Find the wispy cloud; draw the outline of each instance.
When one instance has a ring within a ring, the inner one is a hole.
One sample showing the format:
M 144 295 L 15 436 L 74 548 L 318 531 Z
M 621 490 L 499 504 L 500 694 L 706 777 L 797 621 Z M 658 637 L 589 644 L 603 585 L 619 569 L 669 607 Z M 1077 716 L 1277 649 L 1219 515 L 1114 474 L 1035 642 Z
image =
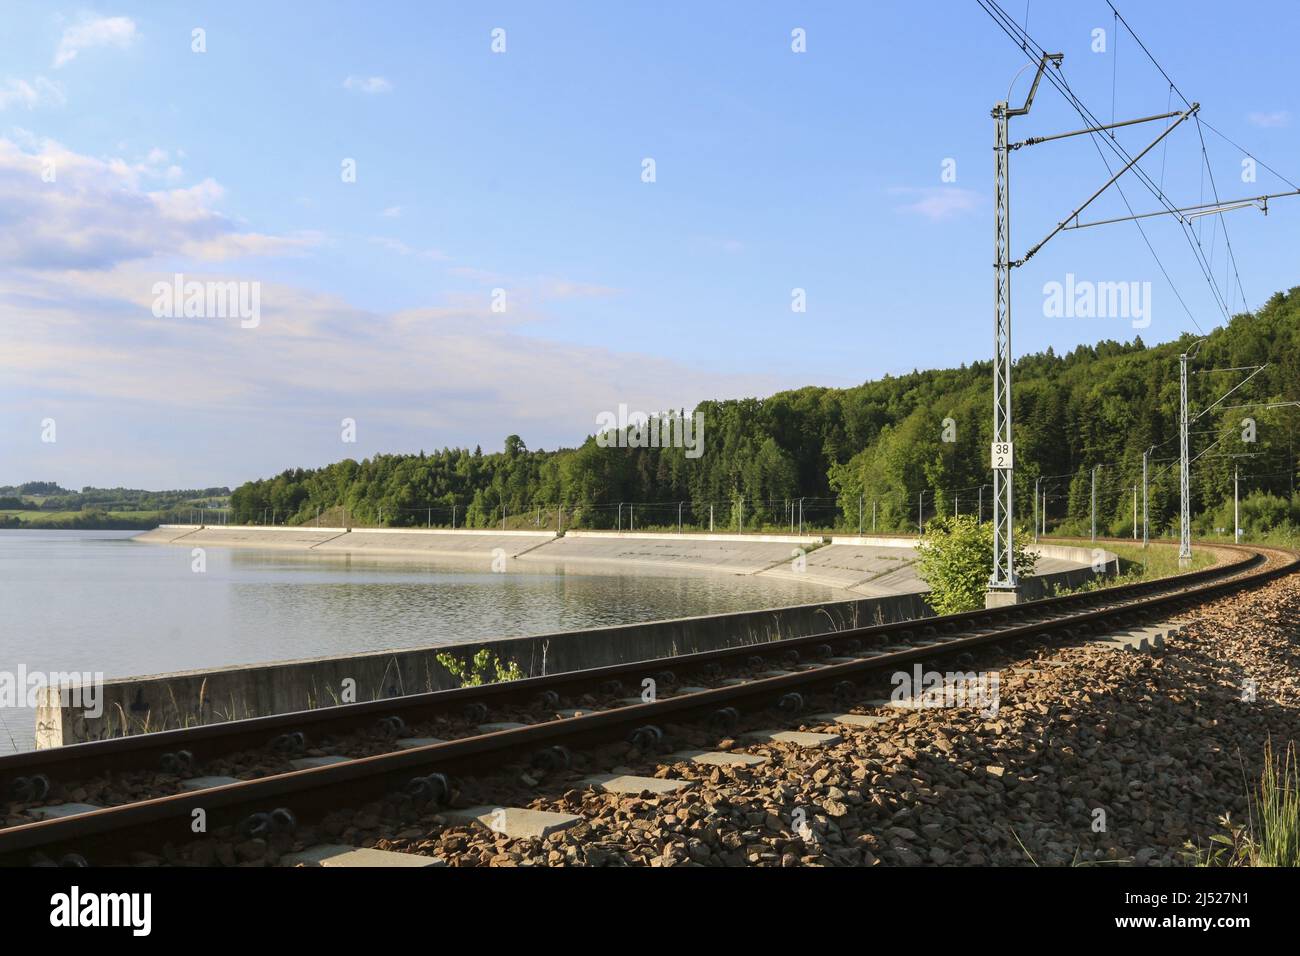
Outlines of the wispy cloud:
M 435 249 L 419 249 L 412 247 L 401 241 L 390 237 L 375 236 L 368 239 L 370 243 L 377 245 L 399 255 L 415 257 L 432 260 L 445 260 L 449 258 L 445 253 Z
M 448 273 L 459 278 L 481 283 L 490 283 L 498 285 L 508 284 L 509 278 L 505 275 L 481 268 L 469 266 L 455 266 L 448 269 Z
M 509 289 L 517 297 L 530 302 L 537 302 L 597 298 L 616 295 L 621 291 L 614 287 L 551 276 L 532 276 L 510 275 L 470 266 L 454 266 L 447 270 L 448 274 L 473 282 Z
M 37 76 L 30 82 L 22 79 L 8 78 L 0 87 L 0 111 L 14 106 L 31 110 L 41 106 L 62 106 L 66 101 L 61 86 L 41 76 Z
M 129 47 L 136 38 L 136 25 L 129 17 L 101 17 L 86 15 L 65 29 L 54 59 L 54 67 L 59 68 L 74 60 L 81 51 L 100 46 Z
M 386 78 L 382 76 L 373 76 L 365 77 L 354 75 L 348 75 L 343 84 L 344 89 L 370 94 L 382 94 L 392 92 L 393 84 Z
M 402 207 L 398 205 L 385 208 L 381 215 L 386 218 L 400 218 L 402 214 Z
M 956 187 L 931 187 L 927 188 L 897 187 L 889 191 L 894 195 L 911 199 L 897 207 L 898 211 L 921 216 L 933 222 L 948 220 L 979 209 L 983 201 L 981 195 L 977 192 Z
M 618 290 L 612 287 L 597 284 L 580 282 L 564 279 L 543 277 L 538 280 L 539 298 L 543 300 L 566 300 L 584 298 L 602 298 L 617 294 Z
M 1253 112 L 1247 115 L 1247 120 L 1251 125 L 1262 128 L 1278 128 L 1290 126 L 1291 114 L 1285 110 L 1270 112 Z

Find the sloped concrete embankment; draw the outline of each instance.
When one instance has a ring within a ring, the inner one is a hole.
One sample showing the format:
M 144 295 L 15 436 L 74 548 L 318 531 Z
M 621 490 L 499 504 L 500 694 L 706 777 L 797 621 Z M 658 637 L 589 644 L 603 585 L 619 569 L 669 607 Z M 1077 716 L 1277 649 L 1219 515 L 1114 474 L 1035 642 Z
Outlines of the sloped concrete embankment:
M 499 549 L 509 557 L 515 557 L 555 539 L 554 531 L 467 529 L 361 529 L 304 527 L 216 526 L 191 526 L 164 525 L 135 536 L 133 540 L 146 543 L 199 547 L 262 548 L 308 551 L 324 554 L 355 554 L 398 557 L 423 556 L 452 558 L 490 556 Z

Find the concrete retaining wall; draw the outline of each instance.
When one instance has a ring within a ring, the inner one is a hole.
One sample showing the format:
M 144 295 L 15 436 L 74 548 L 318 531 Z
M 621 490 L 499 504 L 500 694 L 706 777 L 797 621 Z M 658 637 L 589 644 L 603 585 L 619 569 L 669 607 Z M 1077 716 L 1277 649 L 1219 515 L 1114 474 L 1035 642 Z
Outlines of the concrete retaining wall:
M 356 700 L 373 700 L 457 686 L 457 682 L 436 659 L 438 653 L 453 653 L 463 661 L 485 648 L 504 661 L 515 661 L 527 676 L 577 670 L 719 648 L 763 643 L 833 630 L 931 616 L 922 594 L 913 593 L 739 613 L 702 616 L 527 637 L 493 639 L 462 644 L 206 670 L 106 681 L 102 689 L 103 716 L 89 719 L 79 707 L 64 707 L 58 699 L 45 696 L 37 711 L 37 748 L 42 748 L 142 732 L 315 708 L 339 703 L 346 680 L 354 682 Z M 1027 579 L 1026 597 L 1039 597 L 1051 587 L 1076 586 L 1092 576 L 1090 567 Z
M 824 540 L 822 535 L 768 534 L 707 533 L 689 532 L 682 534 L 670 532 L 632 532 L 577 530 L 565 531 L 565 537 L 576 539 L 660 540 L 665 541 L 742 542 L 772 543 L 798 545 L 807 545 L 813 543 L 820 543 Z
M 1044 543 L 1030 543 L 1025 545 L 1027 551 L 1048 558 L 1082 565 L 1091 566 L 1096 555 L 1104 564 L 1114 564 L 1118 559 L 1114 553 L 1099 548 L 1094 551 L 1092 547 Z M 919 540 L 916 536 L 832 536 L 829 540 L 830 545 L 850 545 L 870 547 L 915 549 Z
M 830 537 L 830 545 L 847 545 L 872 547 L 915 548 L 919 539 L 914 535 L 885 535 L 843 536 L 838 535 Z
M 875 596 L 926 591 L 927 587 L 916 570 L 916 539 L 904 537 L 861 536 L 846 537 L 835 536 L 831 543 L 809 552 L 797 566 L 788 559 L 763 572 L 762 576 L 809 582 L 844 589 L 867 596 Z M 1037 555 L 1036 576 L 1055 575 L 1093 565 L 1094 557 L 1090 548 L 1044 544 L 1028 546 L 1028 550 Z M 1118 561 L 1113 553 L 1101 551 L 1096 558 L 1105 574 L 1118 571 Z

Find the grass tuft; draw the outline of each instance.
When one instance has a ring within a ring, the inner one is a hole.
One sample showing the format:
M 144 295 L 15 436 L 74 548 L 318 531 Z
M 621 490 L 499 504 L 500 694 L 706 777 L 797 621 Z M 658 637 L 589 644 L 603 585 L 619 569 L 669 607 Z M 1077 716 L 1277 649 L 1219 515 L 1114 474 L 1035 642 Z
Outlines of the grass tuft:
M 1189 844 L 1187 848 L 1192 861 L 1199 866 L 1300 867 L 1300 771 L 1295 742 L 1290 742 L 1282 755 L 1275 753 L 1270 739 L 1265 745 L 1263 766 L 1258 785 L 1248 796 L 1249 819 L 1245 825 L 1236 824 L 1226 815 L 1219 821 L 1226 831 L 1210 837 L 1211 847 L 1202 848 Z

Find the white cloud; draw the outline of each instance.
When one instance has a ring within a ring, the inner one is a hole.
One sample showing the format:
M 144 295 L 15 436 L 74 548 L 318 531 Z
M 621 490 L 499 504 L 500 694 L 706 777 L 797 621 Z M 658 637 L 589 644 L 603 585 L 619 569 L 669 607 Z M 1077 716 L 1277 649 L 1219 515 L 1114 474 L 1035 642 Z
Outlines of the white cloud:
M 402 207 L 399 205 L 386 208 L 381 214 L 386 218 L 400 218 L 402 214 Z
M 1255 112 L 1248 114 L 1247 119 L 1250 124 L 1262 128 L 1278 128 L 1290 126 L 1290 112 L 1283 110 L 1265 113 Z
M 298 255 L 322 244 L 325 238 L 320 232 L 304 231 L 288 236 L 277 236 L 254 233 L 224 233 L 210 239 L 187 242 L 179 251 L 183 254 L 205 262 L 215 262 L 240 258 L 269 258 Z
M 144 159 L 133 168 L 137 171 L 147 176 L 174 181 L 180 179 L 184 173 L 182 167 L 171 162 L 171 157 L 168 151 L 159 147 L 154 147 L 148 153 Z M 177 157 L 183 155 L 183 151 L 177 151 Z
M 8 78 L 0 87 L 0 112 L 11 106 L 16 106 L 31 110 L 39 106 L 62 106 L 65 102 L 65 97 L 60 86 L 42 76 L 38 76 L 30 82 L 15 78 Z
M 137 36 L 135 22 L 127 17 L 106 17 L 84 16 L 76 23 L 65 29 L 54 59 L 54 67 L 59 68 L 76 58 L 82 50 L 100 46 L 129 47 Z
M 379 94 L 392 92 L 393 87 L 392 83 L 384 77 L 380 76 L 363 77 L 350 74 L 343 83 L 344 89 L 370 94 Z
M 31 270 L 109 269 L 126 262 L 164 256 L 186 256 L 205 261 L 218 261 L 235 257 L 281 255 L 314 245 L 319 239 L 312 234 L 284 237 L 247 232 L 214 208 L 224 190 L 210 178 L 188 187 L 150 190 L 143 183 L 160 177 L 171 181 L 181 174 L 177 167 L 168 165 L 162 150 L 154 150 L 142 164 L 117 158 L 101 159 L 76 153 L 51 140 L 32 141 L 30 135 L 21 137 L 26 147 L 0 137 L 0 209 L 4 210 L 5 229 L 0 230 L 0 264 Z M 41 173 L 53 169 L 54 182 L 45 182 Z
M 982 196 L 977 192 L 956 187 L 942 187 L 920 188 L 900 187 L 889 190 L 894 195 L 914 197 L 911 201 L 897 207 L 899 211 L 921 216 L 933 222 L 948 220 L 978 209 L 982 207 Z

